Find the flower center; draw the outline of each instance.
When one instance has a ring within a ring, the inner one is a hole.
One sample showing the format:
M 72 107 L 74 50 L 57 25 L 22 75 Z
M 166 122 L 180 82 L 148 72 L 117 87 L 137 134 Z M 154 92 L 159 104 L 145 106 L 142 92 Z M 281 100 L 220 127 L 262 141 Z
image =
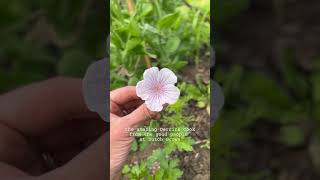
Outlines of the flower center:
M 154 88 L 154 92 L 157 93 L 161 93 L 163 88 L 160 84 L 155 84 Z

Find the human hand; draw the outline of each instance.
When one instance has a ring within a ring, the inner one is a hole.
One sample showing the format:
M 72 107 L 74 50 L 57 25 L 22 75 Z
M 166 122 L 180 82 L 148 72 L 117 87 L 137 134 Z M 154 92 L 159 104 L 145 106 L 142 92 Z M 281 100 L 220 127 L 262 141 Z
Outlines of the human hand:
M 106 130 L 106 124 L 101 120 L 97 114 L 89 111 L 86 106 L 82 96 L 82 81 L 78 79 L 68 78 L 55 78 L 43 82 L 35 83 L 30 85 L 7 93 L 0 96 L 0 175 L 1 179 L 20 179 L 27 180 L 31 179 L 44 180 L 56 179 L 67 180 L 71 179 L 84 180 L 100 179 L 105 180 L 107 176 L 107 134 L 102 135 Z
M 155 112 L 151 112 L 145 105 L 141 99 L 136 95 L 136 88 L 133 86 L 128 86 L 112 91 L 110 94 L 110 172 L 111 180 L 114 179 L 121 169 L 128 156 L 134 137 L 129 136 L 127 129 L 134 129 L 154 118 L 155 119 L 160 119 L 160 114 Z

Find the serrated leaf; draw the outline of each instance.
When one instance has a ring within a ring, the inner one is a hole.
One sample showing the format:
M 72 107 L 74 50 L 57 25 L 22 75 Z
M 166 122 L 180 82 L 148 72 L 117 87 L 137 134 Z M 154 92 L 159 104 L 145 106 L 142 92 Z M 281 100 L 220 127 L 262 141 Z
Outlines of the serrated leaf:
M 169 170 L 170 175 L 169 173 L 169 178 L 167 179 L 174 180 L 178 179 L 182 177 L 183 173 L 182 171 L 176 168 L 174 170 L 173 168 L 170 172 Z
M 151 156 L 149 156 L 148 160 L 152 163 L 162 158 L 163 156 L 163 154 L 161 150 L 160 149 L 156 149 L 156 151 L 155 149 Z
M 163 169 L 160 169 L 156 172 L 155 176 L 155 180 L 163 180 L 164 170 Z
M 164 148 L 164 153 L 167 155 L 171 154 L 176 148 L 175 144 L 171 143 L 167 143 Z
M 186 138 L 183 138 L 181 141 L 177 142 L 177 148 L 181 151 L 193 151 L 193 146 L 191 146 L 195 143 L 194 142 L 190 137 Z
M 122 170 L 122 173 L 125 174 L 129 173 L 130 171 L 130 167 L 127 165 L 125 165 Z

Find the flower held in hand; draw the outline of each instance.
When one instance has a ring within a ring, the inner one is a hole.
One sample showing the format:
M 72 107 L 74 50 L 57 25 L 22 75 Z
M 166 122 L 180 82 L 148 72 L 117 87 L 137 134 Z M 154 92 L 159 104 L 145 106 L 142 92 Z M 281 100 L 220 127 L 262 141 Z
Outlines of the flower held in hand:
M 146 106 L 152 111 L 160 112 L 163 108 L 163 104 L 174 104 L 178 99 L 180 95 L 180 91 L 175 85 L 177 82 L 177 78 L 175 74 L 170 70 L 168 68 L 164 68 L 160 70 L 156 67 L 153 67 L 146 70 L 143 75 L 144 80 L 138 82 L 136 88 L 137 94 L 141 99 L 145 101 Z

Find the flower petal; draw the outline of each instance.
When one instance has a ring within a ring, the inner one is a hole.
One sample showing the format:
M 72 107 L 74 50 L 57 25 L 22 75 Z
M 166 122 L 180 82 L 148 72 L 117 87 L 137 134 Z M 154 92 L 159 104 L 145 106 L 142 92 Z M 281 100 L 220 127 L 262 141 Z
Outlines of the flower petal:
M 165 103 L 172 104 L 174 104 L 178 99 L 180 95 L 180 90 L 175 86 L 171 84 L 164 86 L 164 90 L 162 98 L 163 98 Z
M 158 67 L 152 67 L 146 70 L 145 71 L 143 75 L 144 79 L 144 80 L 148 81 L 152 81 L 154 82 L 156 81 L 159 74 L 159 70 Z
M 149 82 L 145 80 L 141 80 L 143 81 L 139 81 L 136 86 L 136 92 L 138 97 L 139 97 L 143 100 L 147 100 L 151 95 L 152 97 L 152 92 L 150 90 L 150 82 Z
M 163 84 L 165 85 L 168 84 L 173 84 L 177 83 L 177 77 L 171 70 L 167 68 L 162 68 L 164 69 L 161 69 L 158 77 L 158 81 Z
M 163 108 L 164 103 L 165 104 L 171 104 L 175 103 L 178 99 L 180 95 L 179 89 L 173 84 L 177 83 L 177 78 L 175 74 L 170 70 L 166 68 L 164 68 L 160 70 L 156 67 L 153 67 L 148 69 L 144 72 L 144 78 L 143 80 L 138 82 L 136 88 L 137 94 L 141 99 L 146 101 L 145 102 L 146 106 L 152 111 L 160 112 Z
M 148 109 L 152 111 L 159 112 L 163 109 L 163 104 L 162 100 L 163 101 L 160 97 L 155 96 L 145 101 L 145 103 Z

